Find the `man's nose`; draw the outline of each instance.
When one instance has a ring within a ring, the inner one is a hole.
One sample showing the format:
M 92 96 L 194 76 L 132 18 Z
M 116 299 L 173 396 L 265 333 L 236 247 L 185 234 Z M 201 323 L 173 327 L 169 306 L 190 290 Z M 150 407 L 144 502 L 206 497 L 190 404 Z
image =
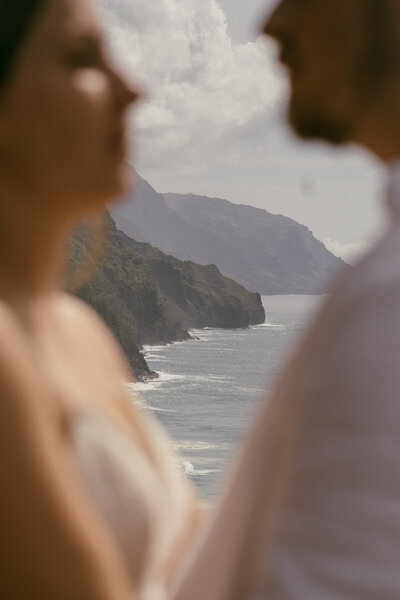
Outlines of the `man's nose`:
M 293 14 L 293 0 L 280 0 L 274 10 L 268 16 L 262 28 L 262 33 L 267 36 L 279 39 L 285 35 L 288 31 Z

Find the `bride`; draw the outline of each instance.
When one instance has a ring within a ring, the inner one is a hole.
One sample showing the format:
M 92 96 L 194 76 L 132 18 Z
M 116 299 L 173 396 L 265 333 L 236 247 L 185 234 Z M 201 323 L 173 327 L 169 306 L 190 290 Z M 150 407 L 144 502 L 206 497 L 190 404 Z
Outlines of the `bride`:
M 132 379 L 125 360 L 108 330 L 89 307 L 58 289 L 63 265 L 65 240 L 80 219 L 100 214 L 108 201 L 126 191 L 128 183 L 125 165 L 127 111 L 138 100 L 139 92 L 121 76 L 106 55 L 96 18 L 87 0 L 2 0 L 0 7 L 0 279 L 0 462 L 1 482 L 0 511 L 0 598 L 105 600 L 131 598 L 155 600 L 166 598 L 167 590 L 197 526 L 199 511 L 194 492 L 178 473 L 163 433 L 132 407 L 123 383 Z

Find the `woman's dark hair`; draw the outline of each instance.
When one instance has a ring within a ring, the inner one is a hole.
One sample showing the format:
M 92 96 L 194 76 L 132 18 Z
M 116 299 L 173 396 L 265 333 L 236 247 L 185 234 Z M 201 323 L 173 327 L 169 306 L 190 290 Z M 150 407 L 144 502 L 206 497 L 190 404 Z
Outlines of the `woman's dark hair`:
M 44 3 L 44 0 L 0 0 L 0 93 L 6 84 L 11 72 L 13 64 L 22 43 L 27 35 L 35 17 Z

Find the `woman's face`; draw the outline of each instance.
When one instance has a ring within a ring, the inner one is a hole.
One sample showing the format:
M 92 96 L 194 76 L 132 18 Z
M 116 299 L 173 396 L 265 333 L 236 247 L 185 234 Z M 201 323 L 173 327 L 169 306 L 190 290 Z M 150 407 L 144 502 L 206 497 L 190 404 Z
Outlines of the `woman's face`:
M 53 206 L 69 208 L 72 214 L 90 212 L 127 189 L 127 178 L 125 162 L 126 148 L 126 109 L 138 96 L 137 91 L 128 85 L 110 64 L 102 46 L 102 38 L 93 10 L 86 0 L 46 0 L 19 52 L 10 78 L 0 98 L 0 181 L 7 181 L 9 185 L 18 187 L 21 192 Z

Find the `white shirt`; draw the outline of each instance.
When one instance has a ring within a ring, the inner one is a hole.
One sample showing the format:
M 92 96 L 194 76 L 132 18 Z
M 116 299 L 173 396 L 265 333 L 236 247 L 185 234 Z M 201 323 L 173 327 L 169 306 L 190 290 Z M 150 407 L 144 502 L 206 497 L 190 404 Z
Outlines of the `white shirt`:
M 302 409 L 295 436 L 291 468 L 268 564 L 264 576 L 262 597 L 269 600 L 394 600 L 400 598 L 400 163 L 394 165 L 388 200 L 392 222 L 386 235 L 358 264 L 337 282 L 331 296 L 301 349 L 296 363 L 297 389 L 287 389 L 286 396 L 301 397 Z

